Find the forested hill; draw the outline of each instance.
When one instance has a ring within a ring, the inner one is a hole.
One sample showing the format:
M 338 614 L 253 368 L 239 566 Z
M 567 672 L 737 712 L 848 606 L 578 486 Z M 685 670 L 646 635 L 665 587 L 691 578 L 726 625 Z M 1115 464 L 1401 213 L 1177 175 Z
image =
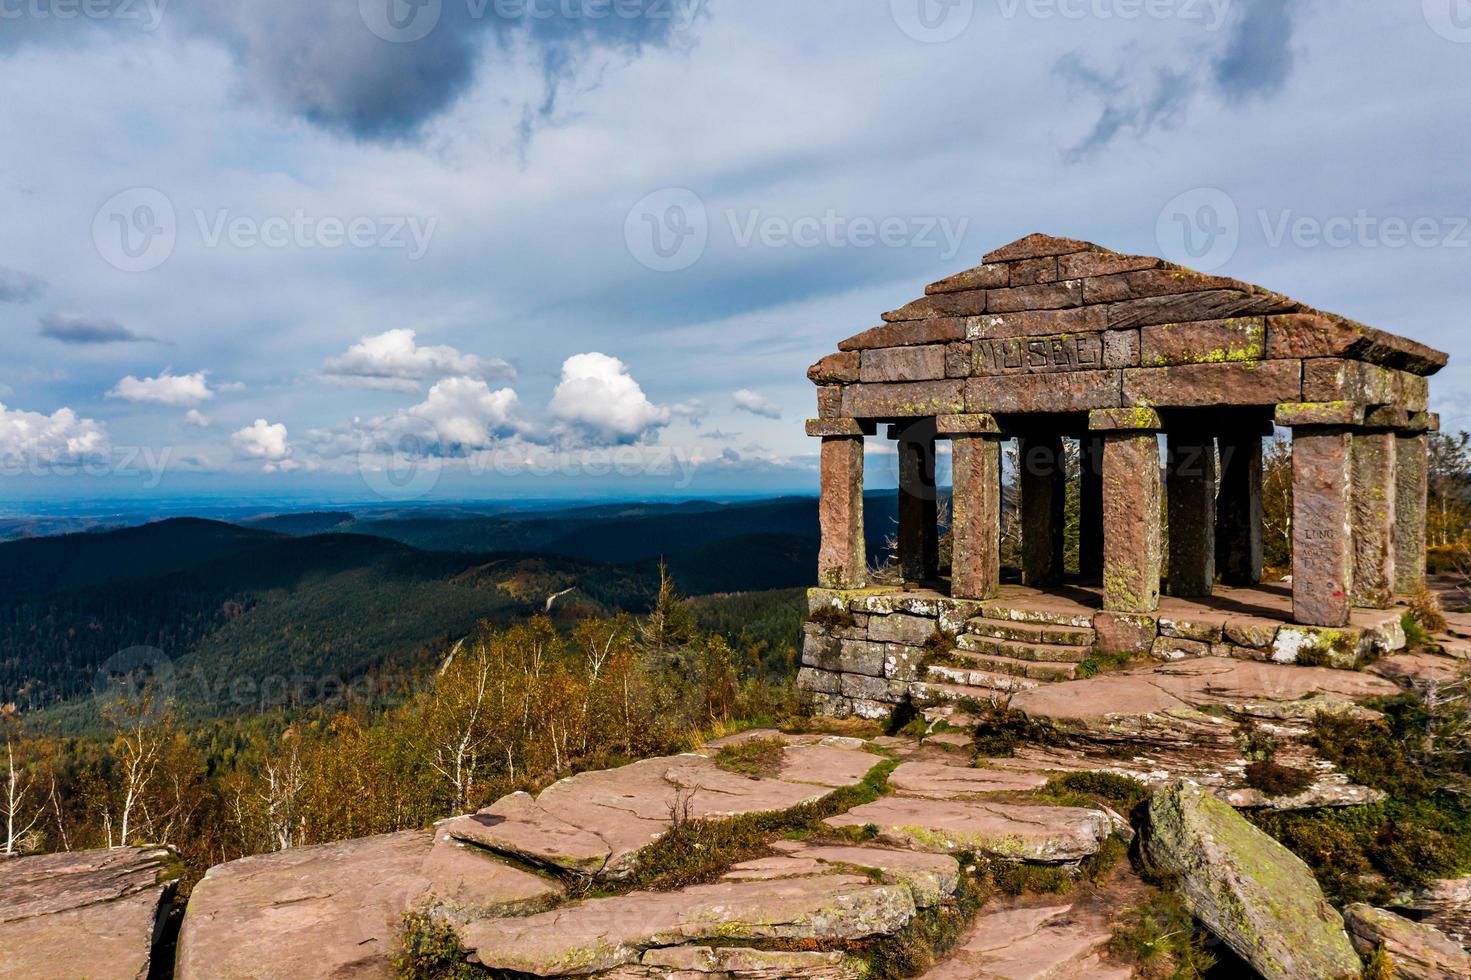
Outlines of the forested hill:
M 162 659 L 173 672 L 209 676 L 210 684 L 175 692 L 187 713 L 205 716 L 255 710 L 247 696 L 222 703 L 218 688 L 229 680 L 248 692 L 268 679 L 308 676 L 342 683 L 416 667 L 484 620 L 507 624 L 544 611 L 550 596 L 572 589 L 553 603 L 553 614 L 565 622 L 588 615 L 647 611 L 657 586 L 657 561 L 665 560 L 685 594 L 758 593 L 809 585 L 813 579 L 817 547 L 816 500 L 795 498 L 735 504 L 708 503 L 608 505 L 494 516 L 460 512 L 384 515 L 333 512 L 281 515 L 237 525 L 198 519 L 174 519 L 132 528 L 0 543 L 0 704 L 15 702 L 26 712 L 84 699 L 95 718 L 94 688 L 112 666 L 142 656 Z M 870 499 L 869 523 L 876 548 L 891 523 L 892 494 Z

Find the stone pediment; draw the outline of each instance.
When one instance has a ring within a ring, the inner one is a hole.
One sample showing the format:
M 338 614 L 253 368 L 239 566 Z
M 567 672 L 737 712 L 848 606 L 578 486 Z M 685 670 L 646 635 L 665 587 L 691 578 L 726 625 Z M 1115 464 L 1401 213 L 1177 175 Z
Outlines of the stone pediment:
M 892 418 L 967 413 L 1017 414 L 1078 412 L 1121 407 L 1200 408 L 1345 401 L 1368 407 L 1390 405 L 1415 413 L 1428 408 L 1428 378 L 1446 365 L 1447 355 L 1424 345 L 1306 305 L 1271 290 L 1226 277 L 1208 275 L 1152 257 L 1121 254 L 1084 241 L 1033 234 L 987 254 L 980 265 L 929 285 L 924 296 L 882 316 L 884 323 L 848 338 L 810 369 L 823 417 Z

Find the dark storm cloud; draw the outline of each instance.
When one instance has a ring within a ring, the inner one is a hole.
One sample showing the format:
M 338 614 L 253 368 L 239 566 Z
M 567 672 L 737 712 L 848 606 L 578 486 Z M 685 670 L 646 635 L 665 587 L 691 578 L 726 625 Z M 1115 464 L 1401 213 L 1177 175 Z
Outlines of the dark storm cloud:
M 1306 0 L 1237 0 L 1241 13 L 1234 24 L 1225 49 L 1213 62 L 1214 80 L 1221 93 L 1230 99 L 1237 100 L 1253 96 L 1272 94 L 1282 88 L 1293 68 L 1294 57 L 1291 45 L 1296 17 L 1307 5 Z
M 26 303 L 40 296 L 46 286 L 45 281 L 35 276 L 19 271 L 0 266 L 0 303 Z
M 149 22 L 207 37 L 229 49 L 247 92 L 322 128 L 372 142 L 411 138 L 468 90 L 489 51 L 504 58 L 525 53 L 539 66 L 544 90 L 528 100 L 521 128 L 523 138 L 555 109 L 562 85 L 600 57 L 632 58 L 648 45 L 663 46 L 682 36 L 703 14 L 704 0 L 280 0 L 196 0 L 169 5 L 165 0 L 133 0 L 129 7 L 145 11 L 136 20 L 27 18 L 16 24 L 6 23 L 0 49 L 38 42 L 65 43 L 84 37 L 88 31 L 143 32 Z
M 1212 92 L 1230 103 L 1276 94 L 1286 85 L 1295 63 L 1292 42 L 1297 19 L 1313 0 L 1233 0 L 1228 30 L 1223 35 L 1207 31 L 1205 40 L 1187 42 L 1179 54 L 1164 60 L 1135 44 L 1121 51 L 1115 69 L 1102 68 L 1075 51 L 1059 59 L 1054 69 L 1074 94 L 1094 97 L 1103 104 L 1098 119 L 1086 135 L 1067 151 L 1066 158 L 1073 163 L 1089 158 L 1126 133 L 1141 138 L 1156 130 L 1167 130 L 1182 121 L 1193 100 L 1203 92 Z M 1203 86 L 1196 81 L 1201 62 L 1211 66 Z
M 1135 79 L 1127 68 L 1108 74 L 1088 65 L 1075 53 L 1060 59 L 1056 71 L 1074 91 L 1096 94 L 1105 103 L 1098 120 L 1088 134 L 1066 154 L 1072 163 L 1085 159 L 1112 143 L 1122 132 L 1128 131 L 1140 138 L 1156 128 L 1171 129 L 1182 117 L 1194 90 L 1193 84 L 1188 76 L 1167 66 L 1156 67 L 1141 79 Z
M 153 339 L 133 332 L 111 317 L 54 312 L 40 317 L 41 335 L 64 343 L 82 345 L 139 342 L 147 342 Z

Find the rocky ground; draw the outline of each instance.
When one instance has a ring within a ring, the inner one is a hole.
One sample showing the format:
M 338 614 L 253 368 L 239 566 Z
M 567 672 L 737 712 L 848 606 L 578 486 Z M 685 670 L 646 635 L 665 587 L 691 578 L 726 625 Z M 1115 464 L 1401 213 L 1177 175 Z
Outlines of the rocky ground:
M 1371 673 L 1204 657 L 1028 689 L 995 706 L 941 702 L 895 736 L 748 732 L 688 754 L 568 777 L 536 795 L 516 794 L 432 829 L 263 855 L 215 867 L 194 889 L 179 937 L 175 975 L 184 978 L 388 977 L 410 911 L 419 958 L 513 976 L 694 980 L 917 976 L 940 980 L 1153 976 L 1170 957 L 1141 964 L 1140 912 L 1163 897 L 1133 870 L 1142 862 L 1180 882 L 1176 899 L 1210 932 L 1221 956 L 1269 978 L 1360 976 L 1361 955 L 1387 950 L 1402 977 L 1471 976 L 1466 950 L 1432 926 L 1367 906 L 1333 909 L 1304 864 L 1241 816 L 1239 810 L 1354 806 L 1376 797 L 1315 756 L 1301 738 L 1317 711 L 1365 713 L 1362 701 L 1454 666 L 1448 657 L 1412 653 L 1380 661 Z M 148 977 L 153 935 L 168 899 L 167 852 L 131 850 L 0 862 L 0 977 Z M 1282 798 L 1245 786 L 1244 733 L 1270 732 L 1283 760 L 1312 774 L 1311 786 Z M 1446 882 L 1427 893 L 1429 921 L 1454 922 L 1467 911 L 1465 883 Z M 976 713 L 991 719 L 976 742 Z

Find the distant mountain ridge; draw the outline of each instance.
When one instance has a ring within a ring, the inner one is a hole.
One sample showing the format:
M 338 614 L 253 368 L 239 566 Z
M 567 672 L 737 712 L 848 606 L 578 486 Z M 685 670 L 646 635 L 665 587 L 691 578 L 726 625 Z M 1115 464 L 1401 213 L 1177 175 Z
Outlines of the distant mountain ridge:
M 367 518 L 342 510 L 274 515 L 233 523 L 180 517 L 127 528 L 0 543 L 0 703 L 15 701 L 28 711 L 90 697 L 100 670 L 123 649 L 153 649 L 177 670 L 192 669 L 251 685 L 269 677 L 304 673 L 347 680 L 413 663 L 435 647 L 469 633 L 480 620 L 508 623 L 543 611 L 549 594 L 574 589 L 554 606 L 558 618 L 648 609 L 656 589 L 658 560 L 665 559 L 686 595 L 782 590 L 811 584 L 819 534 L 815 498 L 779 498 L 730 504 L 712 502 L 596 504 L 560 511 Z M 890 523 L 882 496 L 870 503 L 869 525 L 876 545 Z M 194 704 L 194 714 L 226 713 L 228 705 Z

